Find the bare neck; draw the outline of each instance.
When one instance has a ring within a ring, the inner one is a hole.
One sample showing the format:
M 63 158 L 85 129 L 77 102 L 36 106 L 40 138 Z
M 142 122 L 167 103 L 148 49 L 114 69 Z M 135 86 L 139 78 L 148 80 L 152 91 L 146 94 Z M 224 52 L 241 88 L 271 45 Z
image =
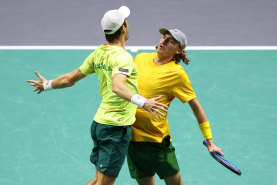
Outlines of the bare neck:
M 172 61 L 173 56 L 167 56 L 159 55 L 159 52 L 156 57 L 155 57 L 153 62 L 157 65 L 161 65 L 166 64 Z
M 124 37 L 121 36 L 121 37 L 113 42 L 108 42 L 107 44 L 109 45 L 118 46 L 124 49 L 125 51 L 125 42 Z

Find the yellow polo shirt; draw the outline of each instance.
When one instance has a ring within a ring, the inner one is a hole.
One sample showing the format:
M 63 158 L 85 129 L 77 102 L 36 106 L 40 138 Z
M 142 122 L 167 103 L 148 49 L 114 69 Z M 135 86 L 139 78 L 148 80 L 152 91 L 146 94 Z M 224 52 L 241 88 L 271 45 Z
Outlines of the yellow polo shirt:
M 137 67 L 138 71 L 138 86 L 140 95 L 148 99 L 160 96 L 163 96 L 158 101 L 164 104 L 169 106 L 172 100 L 176 97 L 183 103 L 185 103 L 197 97 L 192 87 L 189 79 L 187 74 L 184 69 L 180 64 L 175 64 L 175 61 L 172 61 L 166 64 L 160 65 L 156 65 L 153 61 L 157 54 L 156 52 L 153 53 L 141 53 L 136 56 L 134 61 Z M 152 114 L 139 107 L 138 106 L 136 113 L 136 120 L 132 127 L 132 136 L 131 140 L 138 142 L 161 142 L 164 137 L 170 134 L 168 120 L 164 117 L 158 114 L 156 114 L 159 118 L 158 120 L 153 117 Z

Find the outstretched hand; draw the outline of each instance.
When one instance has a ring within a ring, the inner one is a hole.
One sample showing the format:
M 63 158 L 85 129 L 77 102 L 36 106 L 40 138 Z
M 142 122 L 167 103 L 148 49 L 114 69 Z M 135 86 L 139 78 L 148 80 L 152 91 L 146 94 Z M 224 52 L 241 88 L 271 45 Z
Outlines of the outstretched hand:
M 168 106 L 162 103 L 156 101 L 158 100 L 162 97 L 160 96 L 158 97 L 152 98 L 147 100 L 144 105 L 143 108 L 149 112 L 157 119 L 159 118 L 155 115 L 154 111 L 155 112 L 163 116 L 165 116 L 161 111 L 167 112 Z
M 40 73 L 36 71 L 35 73 L 39 78 L 39 80 L 38 81 L 32 80 L 27 80 L 27 82 L 31 83 L 29 84 L 35 87 L 37 88 L 33 90 L 34 92 L 38 91 L 37 95 L 38 94 L 40 94 L 43 90 L 44 92 L 43 82 L 44 82 L 47 80 L 39 74 Z

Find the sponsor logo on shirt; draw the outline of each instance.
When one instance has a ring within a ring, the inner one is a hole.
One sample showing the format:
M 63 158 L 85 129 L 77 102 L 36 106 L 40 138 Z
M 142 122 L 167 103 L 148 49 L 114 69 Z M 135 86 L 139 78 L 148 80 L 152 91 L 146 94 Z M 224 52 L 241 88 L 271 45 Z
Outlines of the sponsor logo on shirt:
M 127 72 L 126 73 L 130 71 L 127 69 L 119 68 L 119 71 L 123 72 Z

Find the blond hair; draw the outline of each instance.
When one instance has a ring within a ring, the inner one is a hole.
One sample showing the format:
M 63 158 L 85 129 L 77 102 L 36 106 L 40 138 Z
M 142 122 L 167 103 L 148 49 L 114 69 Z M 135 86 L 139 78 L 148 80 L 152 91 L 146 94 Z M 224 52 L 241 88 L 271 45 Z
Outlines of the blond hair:
M 187 58 L 186 57 L 187 54 L 185 50 L 183 48 L 181 53 L 174 56 L 173 59 L 177 65 L 180 61 L 181 60 L 187 65 L 188 65 L 190 60 Z

